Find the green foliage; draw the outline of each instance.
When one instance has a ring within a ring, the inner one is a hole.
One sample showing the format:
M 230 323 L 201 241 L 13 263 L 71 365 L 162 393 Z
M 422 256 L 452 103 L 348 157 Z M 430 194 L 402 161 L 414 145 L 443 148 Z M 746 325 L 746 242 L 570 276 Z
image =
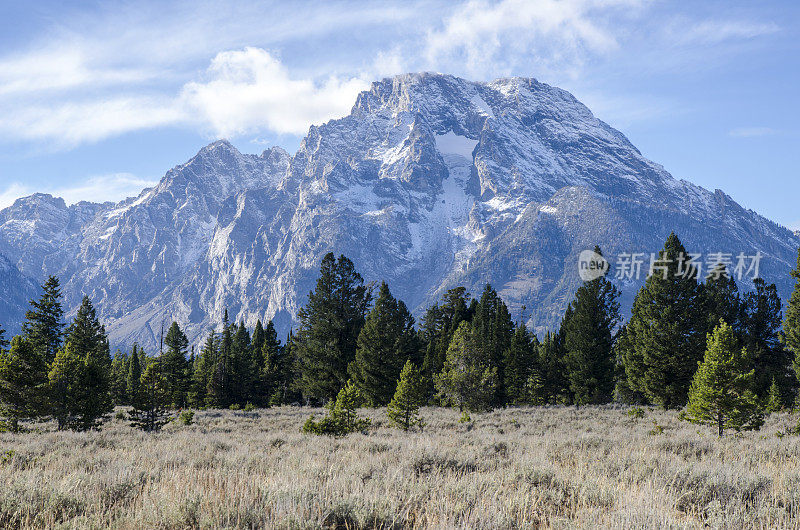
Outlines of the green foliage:
M 645 410 L 640 407 L 635 407 L 628 410 L 627 413 L 628 416 L 634 419 L 641 419 L 645 417 Z
M 358 418 L 357 409 L 363 399 L 358 389 L 352 381 L 348 381 L 344 387 L 340 390 L 335 401 L 328 402 L 326 416 L 317 422 L 313 415 L 308 419 L 301 429 L 302 433 L 319 435 L 342 436 L 352 433 L 367 430 L 371 424 L 370 419 Z
M 792 276 L 795 280 L 795 287 L 787 304 L 785 318 L 783 324 L 782 342 L 788 351 L 793 354 L 793 367 L 798 380 L 800 380 L 800 249 L 798 253 L 797 267 L 791 272 Z
M 771 413 L 782 411 L 784 407 L 783 403 L 783 399 L 780 388 L 775 379 L 774 378 L 770 386 L 767 396 L 767 402 L 765 410 Z
M 126 378 L 126 390 L 125 395 L 127 404 L 130 404 L 134 397 L 138 395 L 140 380 L 142 372 L 142 361 L 143 355 L 140 351 L 138 345 L 134 343 L 128 362 L 128 368 Z
M 703 313 L 703 301 L 695 274 L 682 274 L 688 268 L 688 254 L 676 235 L 672 232 L 659 255 L 659 268 L 647 280 L 635 299 L 626 332 L 630 346 L 625 353 L 624 364 L 628 384 L 631 389 L 642 393 L 651 401 L 668 409 L 680 407 L 686 403 L 689 389 L 695 368 L 703 355 L 703 340 L 707 325 Z
M 425 402 L 426 397 L 425 386 L 420 371 L 411 361 L 407 360 L 400 374 L 395 393 L 387 408 L 387 415 L 390 421 L 406 432 L 415 426 L 423 427 L 424 423 L 419 414 L 419 409 Z
M 603 276 L 594 280 L 586 282 L 577 290 L 574 300 L 571 304 L 572 311 L 571 318 L 565 322 L 563 330 L 564 335 L 565 365 L 571 391 L 575 405 L 607 403 L 611 400 L 614 388 L 614 370 L 615 364 L 613 355 L 614 331 L 620 320 L 619 305 L 617 300 L 620 294 L 616 287 Z M 597 247 L 594 252 L 601 254 Z
M 279 405 L 288 399 L 292 377 L 292 365 L 287 347 L 282 346 L 272 321 L 269 321 L 264 332 L 260 352 L 261 360 L 261 403 L 268 406 Z
M 443 296 L 441 305 L 435 304 L 428 309 L 422 319 L 420 337 L 423 343 L 424 357 L 422 368 L 422 374 L 426 384 L 428 397 L 434 397 L 434 376 L 443 370 L 447 351 L 453 336 L 461 323 L 465 321 L 471 321 L 474 308 L 470 309 L 470 295 L 463 286 L 448 290 Z
M 796 388 L 796 380 L 792 375 L 792 353 L 786 350 L 780 339 L 782 320 L 782 302 L 774 284 L 768 285 L 760 277 L 754 281 L 755 290 L 745 295 L 744 311 L 745 333 L 744 345 L 752 357 L 752 365 L 755 370 L 753 391 L 761 399 L 766 400 L 774 379 L 779 389 L 782 401 L 789 401 Z
M 246 412 L 251 412 L 255 410 L 257 408 L 256 407 L 253 403 L 249 402 L 247 402 L 244 407 L 243 410 Z
M 64 323 L 62 306 L 60 302 L 61 294 L 59 280 L 54 276 L 50 276 L 42 286 L 42 295 L 38 301 L 30 300 L 31 309 L 26 312 L 26 321 L 23 325 L 22 334 L 36 353 L 42 357 L 47 363 L 51 363 L 62 343 Z
M 172 322 L 164 341 L 166 349 L 161 356 L 161 369 L 166 380 L 169 404 L 173 407 L 178 408 L 184 407 L 187 403 L 187 395 L 190 377 L 190 368 L 187 358 L 189 341 L 177 322 Z
M 195 411 L 191 410 L 186 410 L 179 413 L 179 420 L 182 425 L 188 426 L 192 425 L 194 422 Z
M 337 259 L 330 252 L 322 260 L 320 274 L 315 289 L 309 293 L 306 305 L 299 310 L 297 317 L 300 323 L 293 347 L 298 362 L 299 374 L 298 386 L 306 397 L 317 399 L 327 399 L 335 397 L 337 392 L 348 380 L 347 367 L 355 357 L 357 338 L 364 323 L 364 317 L 371 300 L 370 289 L 363 285 L 363 280 L 350 260 L 343 256 Z
M 496 406 L 502 406 L 506 400 L 504 356 L 510 347 L 514 333 L 514 325 L 507 307 L 492 286 L 487 284 L 475 309 L 471 324 L 472 324 L 474 344 L 478 348 L 480 357 L 484 359 L 488 366 L 496 370 L 495 385 L 495 393 L 492 399 L 492 404 Z
M 84 297 L 75 319 L 67 330 L 65 345 L 58 351 L 48 373 L 51 412 L 58 421 L 59 429 L 68 428 L 76 430 L 87 430 L 99 428 L 105 418 L 114 409 L 111 393 L 111 360 L 108 343 L 104 328 L 97 319 L 94 308 L 88 298 Z
M 392 295 L 387 284 L 383 281 L 380 286 L 378 296 L 373 307 L 367 315 L 365 322 L 358 336 L 355 360 L 350 363 L 348 370 L 352 379 L 365 399 L 366 403 L 371 406 L 384 406 L 392 399 L 400 372 L 407 360 L 418 360 L 419 346 L 413 318 L 403 302 L 395 299 Z
M 130 413 L 131 425 L 146 432 L 157 432 L 174 418 L 168 409 L 171 403 L 171 392 L 172 388 L 167 380 L 162 359 L 160 358 L 148 364 L 141 377 L 138 394 L 133 398 L 133 409 Z
M 491 361 L 484 356 L 484 352 L 479 346 L 475 338 L 475 333 L 469 322 L 462 322 L 454 335 L 449 348 L 442 372 L 435 377 L 435 385 L 442 401 L 447 404 L 458 406 L 460 410 L 479 411 L 491 410 L 496 393 L 497 379 L 497 369 L 491 365 Z
M 37 417 L 45 413 L 47 375 L 46 362 L 39 350 L 37 351 L 29 340 L 17 335 L 11 342 L 11 346 L 9 351 L 0 352 L 0 415 L 4 416 L 11 430 L 16 432 L 19 428 L 19 421 L 24 419 Z
M 472 419 L 468 411 L 464 411 L 463 410 L 459 419 L 459 423 L 466 424 L 471 423 Z
M 533 373 L 529 381 L 530 398 L 532 403 L 541 404 L 549 404 L 570 403 L 571 399 L 565 364 L 564 333 L 560 331 L 556 333 L 548 332 L 539 347 L 539 360 L 540 374 Z M 566 324 L 571 317 L 571 307 L 568 307 L 561 325 L 561 330 L 566 329 Z
M 726 323 L 721 320 L 719 326 L 709 335 L 705 356 L 693 379 L 689 393 L 689 402 L 683 418 L 693 423 L 717 426 L 719 436 L 723 435 L 724 429 L 731 428 L 737 431 L 741 430 L 759 429 L 763 422 L 763 416 L 757 399 L 753 393 L 754 370 L 748 370 L 749 357 L 746 350 L 739 350 L 733 329 Z
M 127 378 L 130 361 L 124 352 L 117 350 L 115 353 L 111 363 L 111 379 L 110 388 L 113 404 L 118 405 L 127 404 Z
M 503 362 L 504 369 L 503 376 L 505 380 L 504 384 L 506 403 L 516 405 L 524 404 L 531 401 L 529 384 L 537 388 L 540 383 L 541 372 L 538 361 L 538 342 L 535 337 L 530 334 L 526 326 L 520 322 L 515 331 L 509 347 L 505 352 Z

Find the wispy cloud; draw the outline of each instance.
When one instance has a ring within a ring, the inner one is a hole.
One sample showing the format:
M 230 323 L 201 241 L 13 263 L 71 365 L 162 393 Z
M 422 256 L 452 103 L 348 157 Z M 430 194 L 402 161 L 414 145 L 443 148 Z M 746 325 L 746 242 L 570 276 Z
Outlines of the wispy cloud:
M 766 23 L 740 20 L 711 20 L 701 22 L 684 27 L 676 34 L 680 36 L 679 40 L 684 43 L 717 44 L 732 40 L 745 40 L 778 32 L 781 28 L 771 21 Z
M 729 136 L 737 138 L 747 138 L 769 136 L 777 134 L 777 130 L 767 127 L 741 127 L 732 129 L 728 133 Z
M 12 204 L 17 199 L 31 194 L 36 191 L 50 194 L 64 199 L 67 204 L 72 204 L 84 200 L 89 200 L 93 202 L 117 201 L 137 195 L 145 188 L 155 185 L 157 181 L 151 179 L 143 178 L 127 173 L 117 173 L 106 175 L 92 176 L 72 186 L 35 189 L 17 182 L 8 185 L 4 190 L 0 191 L 0 210 Z

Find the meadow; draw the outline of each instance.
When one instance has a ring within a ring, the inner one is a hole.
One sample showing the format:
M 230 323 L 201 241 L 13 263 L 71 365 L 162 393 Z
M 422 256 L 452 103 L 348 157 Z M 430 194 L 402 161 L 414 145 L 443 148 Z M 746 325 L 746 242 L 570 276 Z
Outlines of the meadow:
M 675 413 L 644 408 L 644 418 L 629 414 L 630 409 L 610 407 L 515 407 L 474 416 L 465 424 L 456 410 L 424 408 L 425 431 L 404 433 L 388 424 L 383 410 L 360 410 L 374 422 L 368 433 L 338 438 L 304 435 L 298 432 L 312 409 L 284 407 L 251 411 L 199 411 L 192 426 L 173 422 L 156 434 L 133 429 L 120 417 L 109 420 L 99 432 L 57 432 L 53 424 L 26 425 L 27 433 L 0 433 L 0 528 L 672 528 L 800 528 L 800 436 L 785 433 L 797 424 L 797 417 L 784 413 L 770 415 L 762 430 L 717 438 L 711 429 L 679 421 Z

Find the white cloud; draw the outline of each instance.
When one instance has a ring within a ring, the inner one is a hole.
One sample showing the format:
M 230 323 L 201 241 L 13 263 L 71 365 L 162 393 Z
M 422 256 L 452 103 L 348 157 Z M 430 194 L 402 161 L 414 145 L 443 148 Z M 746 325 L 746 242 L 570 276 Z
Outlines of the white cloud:
M 729 136 L 739 138 L 744 138 L 768 136 L 776 134 L 778 131 L 768 127 L 741 127 L 732 129 L 728 133 Z
M 293 78 L 286 67 L 266 50 L 249 47 L 242 50 L 221 52 L 213 59 L 207 73 L 208 79 L 203 82 L 191 82 L 184 86 L 180 99 L 191 109 L 201 122 L 206 124 L 216 135 L 228 137 L 265 129 L 282 134 L 304 134 L 310 124 L 319 124 L 331 118 L 347 114 L 354 102 L 357 94 L 369 86 L 369 79 L 360 76 L 344 77 L 330 76 L 320 81 Z
M 95 202 L 104 202 L 109 201 L 116 202 L 126 198 L 138 195 L 143 189 L 155 185 L 158 181 L 138 177 L 128 173 L 116 173 L 89 177 L 71 186 L 35 189 L 17 182 L 11 184 L 4 190 L 0 191 L 0 210 L 10 205 L 17 199 L 37 192 L 48 193 L 54 196 L 63 198 L 68 205 L 84 200 Z
M 428 32 L 425 54 L 430 64 L 463 60 L 467 70 L 478 73 L 510 70 L 518 61 L 541 69 L 571 70 L 582 62 L 586 53 L 604 53 L 617 49 L 618 42 L 612 31 L 601 24 L 602 17 L 592 17 L 599 12 L 623 6 L 630 8 L 643 4 L 636 0 L 543 0 L 536 2 L 525 0 L 503 0 L 497 4 L 481 0 L 472 0 L 458 7 L 444 23 L 443 28 Z
M 688 44 L 717 44 L 732 40 L 745 40 L 774 33 L 780 29 L 776 23 L 766 23 L 737 20 L 729 20 L 725 21 L 713 20 L 682 27 L 673 30 L 681 42 Z

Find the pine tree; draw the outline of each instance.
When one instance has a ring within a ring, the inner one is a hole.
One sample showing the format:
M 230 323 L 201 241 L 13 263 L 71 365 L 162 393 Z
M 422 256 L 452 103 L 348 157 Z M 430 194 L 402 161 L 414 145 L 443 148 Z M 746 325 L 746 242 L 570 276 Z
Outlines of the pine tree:
M 45 412 L 47 375 L 46 363 L 40 352 L 36 350 L 28 340 L 20 336 L 16 336 L 12 341 L 9 351 L 0 353 L 0 413 L 6 420 L 13 433 L 19 431 L 19 421 L 24 419 L 33 418 L 41 415 Z
M 775 379 L 785 402 L 789 402 L 795 390 L 796 381 L 792 374 L 792 355 L 784 347 L 780 339 L 782 320 L 782 302 L 774 284 L 768 285 L 760 277 L 754 280 L 754 291 L 746 293 L 744 301 L 744 344 L 752 357 L 755 374 L 754 393 L 763 400 L 767 399 L 770 386 Z
M 187 405 L 187 395 L 189 383 L 189 364 L 187 360 L 188 346 L 188 339 L 181 329 L 177 322 L 173 321 L 168 331 L 164 341 L 166 348 L 160 359 L 160 370 L 166 381 L 169 403 L 171 407 L 182 408 Z
M 415 426 L 423 427 L 424 423 L 419 414 L 420 407 L 425 403 L 426 395 L 424 383 L 420 372 L 411 360 L 407 360 L 401 372 L 394 395 L 387 407 L 387 415 L 390 421 L 406 432 Z
M 75 319 L 68 329 L 66 335 L 66 342 L 70 344 L 82 362 L 75 401 L 76 408 L 72 411 L 76 421 L 70 427 L 80 430 L 87 430 L 99 427 L 105 416 L 114 409 L 110 391 L 110 376 L 111 360 L 108 342 L 104 327 L 99 323 L 94 309 L 88 297 L 84 297 Z
M 790 298 L 787 304 L 785 318 L 783 324 L 782 342 L 787 350 L 793 355 L 793 365 L 797 380 L 800 380 L 800 249 L 798 253 L 797 267 L 790 273 L 795 280 L 795 285 Z
M 749 361 L 747 351 L 738 349 L 736 337 L 731 327 L 721 320 L 719 326 L 708 337 L 707 351 L 693 378 L 689 393 L 689 402 L 684 418 L 693 423 L 716 426 L 720 437 L 724 434 L 724 429 L 745 430 L 758 429 L 763 423 L 763 416 L 757 398 L 751 389 L 754 379 L 754 370 L 748 370 Z
M 620 329 L 614 342 L 615 378 L 614 401 L 620 403 L 632 405 L 639 405 L 647 403 L 647 399 L 643 393 L 632 389 L 628 382 L 628 377 L 625 368 L 624 360 L 634 354 L 629 336 L 627 324 Z
M 535 374 L 534 381 L 530 381 L 535 386 L 539 386 L 541 373 L 538 364 L 538 345 L 536 341 L 536 337 L 531 335 L 523 322 L 517 326 L 509 348 L 505 352 L 503 365 L 504 369 L 506 399 L 508 404 L 517 405 L 525 404 L 531 400 L 529 383 L 531 376 Z
M 473 412 L 491 410 L 496 395 L 497 379 L 497 368 L 491 365 L 491 360 L 484 357 L 484 353 L 479 346 L 475 338 L 475 333 L 471 325 L 467 322 L 462 322 L 454 335 L 449 348 L 442 372 L 434 378 L 436 388 L 441 398 L 444 403 L 458 406 L 461 411 L 465 410 Z
M 141 363 L 141 357 L 138 345 L 134 343 L 128 364 L 128 371 L 126 377 L 126 395 L 128 399 L 128 404 L 132 400 L 134 396 L 138 395 L 139 389 L 139 385 L 142 372 Z
M 133 409 L 129 414 L 131 421 L 131 425 L 146 432 L 157 432 L 173 418 L 168 409 L 172 403 L 174 389 L 167 379 L 164 368 L 163 359 L 159 358 L 148 364 L 141 377 L 138 392 L 132 401 Z
M 423 344 L 424 357 L 422 365 L 422 373 L 426 386 L 429 399 L 434 397 L 434 376 L 440 373 L 443 367 L 449 345 L 456 330 L 462 321 L 471 321 L 474 309 L 470 309 L 470 295 L 463 286 L 448 290 L 443 296 L 441 305 L 435 304 L 428 309 L 422 319 L 422 326 L 420 337 Z
M 232 361 L 233 338 L 232 333 L 232 327 L 228 320 L 227 308 L 224 313 L 221 337 L 219 342 L 217 358 L 212 369 L 207 388 L 206 397 L 207 405 L 213 407 L 226 408 L 235 403 L 232 374 L 233 370 Z
M 707 277 L 701 289 L 702 302 L 707 318 L 707 332 L 712 332 L 721 319 L 729 324 L 738 338 L 743 339 L 745 333 L 744 328 L 745 324 L 744 303 L 741 299 L 738 288 L 735 281 L 730 275 L 724 264 L 717 264 L 713 270 Z
M 481 349 L 483 357 L 488 360 L 490 366 L 497 370 L 497 384 L 493 401 L 494 405 L 501 406 L 505 403 L 504 372 L 503 358 L 511 343 L 514 333 L 514 324 L 506 305 L 491 286 L 487 284 L 476 307 L 472 321 L 472 325 L 477 346 Z
M 315 289 L 309 293 L 306 305 L 298 311 L 299 329 L 295 337 L 293 348 L 298 361 L 299 377 L 298 385 L 306 397 L 314 399 L 333 399 L 348 380 L 347 367 L 355 357 L 357 338 L 364 323 L 364 316 L 371 301 L 370 289 L 363 285 L 363 279 L 355 270 L 353 263 L 343 255 L 336 259 L 330 252 L 323 259 Z
M 8 340 L 5 337 L 6 330 L 1 327 L 3 326 L 0 326 L 0 353 L 4 352 L 9 346 L 10 344 Z
M 780 387 L 774 377 L 767 395 L 767 400 L 766 411 L 772 413 L 781 411 L 784 407 L 783 401 L 784 402 Z
M 365 322 L 358 336 L 355 360 L 351 363 L 348 370 L 352 379 L 365 399 L 369 406 L 384 406 L 390 401 L 395 391 L 398 377 L 406 360 L 418 361 L 419 346 L 413 318 L 403 302 L 395 299 L 392 295 L 387 284 L 382 282 L 374 306 L 367 315 Z
M 614 387 L 614 368 L 613 345 L 614 331 L 620 320 L 618 298 L 620 294 L 616 287 L 603 276 L 593 280 L 585 282 L 577 291 L 573 302 L 571 318 L 565 323 L 564 333 L 565 363 L 570 387 L 576 405 L 608 403 L 612 399 Z M 599 248 L 595 248 L 595 253 L 602 255 Z
M 269 321 L 263 333 L 263 339 L 261 343 L 261 384 L 262 404 L 266 406 L 284 403 L 289 383 L 289 370 L 290 364 L 285 354 L 285 349 L 278 338 L 273 322 Z
M 51 414 L 57 421 L 59 431 L 68 428 L 77 428 L 78 423 L 77 416 L 81 407 L 81 401 L 83 397 L 82 382 L 85 378 L 84 373 L 86 367 L 85 360 L 79 353 L 72 343 L 68 342 L 56 353 L 55 358 L 51 364 L 48 374 L 48 386 L 49 408 Z
M 62 307 L 60 301 L 61 293 L 58 279 L 54 276 L 50 276 L 42 286 L 43 293 L 38 301 L 30 300 L 31 309 L 25 313 L 26 321 L 23 325 L 22 333 L 32 347 L 49 363 L 53 360 L 62 343 L 64 323 Z
M 572 402 L 565 361 L 564 333 L 572 314 L 572 307 L 568 306 L 558 332 L 554 333 L 548 331 L 539 349 L 539 363 L 542 381 L 535 393 L 531 395 L 534 402 L 545 404 L 567 404 Z
M 696 367 L 703 355 L 703 339 L 707 324 L 703 316 L 701 292 L 696 279 L 696 269 L 689 267 L 687 253 L 677 236 L 672 232 L 659 255 L 659 267 L 663 267 L 648 278 L 634 300 L 631 319 L 626 327 L 631 346 L 624 361 L 627 379 L 630 388 L 643 393 L 651 401 L 667 409 L 683 406 L 687 400 L 688 390 Z
M 318 422 L 314 420 L 313 414 L 302 427 L 302 433 L 335 436 L 343 436 L 354 432 L 366 430 L 371 424 L 370 420 L 359 418 L 357 414 L 357 409 L 362 403 L 363 399 L 355 384 L 349 380 L 344 387 L 339 391 L 335 400 L 331 400 L 327 405 L 327 415 Z
M 253 358 L 251 352 L 251 337 L 242 320 L 238 327 L 233 325 L 233 338 L 231 354 L 231 401 L 243 406 L 254 399 L 258 373 L 253 363 Z
M 118 405 L 127 404 L 127 378 L 129 365 L 130 361 L 124 353 L 118 349 L 115 353 L 111 365 L 111 393 L 114 404 Z
M 192 367 L 192 374 L 188 399 L 191 406 L 199 408 L 206 406 L 207 400 L 207 390 L 218 355 L 218 344 L 217 335 L 212 328 Z

